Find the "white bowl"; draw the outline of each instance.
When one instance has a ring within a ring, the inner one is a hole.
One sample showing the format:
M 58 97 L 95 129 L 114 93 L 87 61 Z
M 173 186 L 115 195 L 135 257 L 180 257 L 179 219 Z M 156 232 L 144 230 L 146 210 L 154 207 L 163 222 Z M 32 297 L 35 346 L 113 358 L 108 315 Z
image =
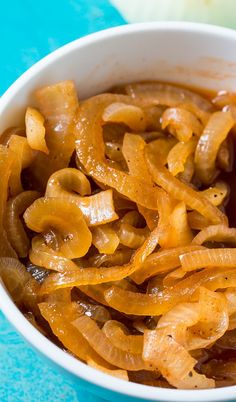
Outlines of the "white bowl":
M 0 133 L 9 126 L 17 125 L 23 119 L 23 115 L 26 105 L 33 104 L 32 92 L 38 87 L 65 79 L 70 79 L 74 80 L 78 88 L 80 98 L 84 98 L 105 90 L 116 84 L 139 80 L 160 80 L 181 83 L 209 89 L 223 89 L 236 91 L 236 32 L 231 30 L 202 24 L 161 22 L 141 24 L 119 27 L 100 32 L 75 41 L 59 49 L 43 59 L 32 67 L 16 81 L 0 99 Z M 125 401 L 135 400 L 151 401 L 199 401 L 203 402 L 236 400 L 236 386 L 210 390 L 182 390 L 164 389 L 141 385 L 120 380 L 93 369 L 64 352 L 38 332 L 24 317 L 12 302 L 4 286 L 0 284 L 0 307 L 8 319 L 24 338 L 40 353 L 73 379 L 75 387 L 84 387 L 87 391 L 113 401 Z M 84 401 L 89 397 L 83 394 Z

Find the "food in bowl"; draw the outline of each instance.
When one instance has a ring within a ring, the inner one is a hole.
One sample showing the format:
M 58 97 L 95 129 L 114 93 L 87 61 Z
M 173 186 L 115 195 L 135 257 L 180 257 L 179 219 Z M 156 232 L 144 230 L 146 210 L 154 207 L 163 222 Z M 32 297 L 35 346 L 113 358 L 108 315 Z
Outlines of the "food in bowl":
M 80 102 L 73 82 L 66 81 L 36 90 L 37 108 L 28 107 L 25 114 L 25 124 L 20 127 L 11 127 L 2 133 L 0 151 L 1 193 L 1 221 L 0 274 L 11 296 L 28 320 L 46 336 L 79 359 L 96 368 L 124 379 L 148 385 L 186 389 L 209 388 L 235 384 L 236 312 L 236 228 L 230 227 L 234 224 L 233 197 L 233 158 L 236 115 L 236 95 L 232 93 L 203 94 L 176 85 L 154 82 L 145 82 L 128 84 Z

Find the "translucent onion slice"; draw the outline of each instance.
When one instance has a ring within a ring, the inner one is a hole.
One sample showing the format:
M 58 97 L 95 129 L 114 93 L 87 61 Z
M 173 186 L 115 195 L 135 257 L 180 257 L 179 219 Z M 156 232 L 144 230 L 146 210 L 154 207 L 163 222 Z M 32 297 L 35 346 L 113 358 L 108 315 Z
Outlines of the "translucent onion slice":
M 45 139 L 45 135 L 44 118 L 39 111 L 33 108 L 29 107 L 28 107 L 26 111 L 25 119 L 26 131 L 26 135 L 29 146 L 33 149 L 39 151 L 43 152 L 46 154 L 50 153 L 49 152 Z
M 87 364 L 91 367 L 92 367 L 109 375 L 114 376 L 123 380 L 128 381 L 129 381 L 129 379 L 128 374 L 126 370 L 112 369 L 105 368 L 105 367 L 100 364 L 96 363 L 95 361 L 90 358 L 88 359 L 87 360 Z
M 193 134 L 195 134 L 199 137 L 201 134 L 203 129 L 202 125 L 196 117 L 196 116 L 189 111 L 176 106 L 175 108 L 169 108 L 165 110 L 162 116 L 162 129 L 170 127 L 172 134 L 180 141 L 186 142 L 190 140 Z
M 215 384 L 214 380 L 205 378 L 205 375 L 199 374 L 193 369 L 197 362 L 187 351 L 183 346 L 178 344 L 172 337 L 164 331 L 146 331 L 144 335 L 144 345 L 143 358 L 148 362 L 159 368 L 163 376 L 167 379 L 169 383 L 178 388 L 187 389 L 197 389 L 214 388 Z
M 191 300 L 193 296 L 195 296 L 200 287 L 203 286 L 210 290 L 215 291 L 216 289 L 232 287 L 236 286 L 236 275 L 235 268 L 217 268 L 213 267 L 193 274 L 176 283 L 175 285 L 160 291 L 156 294 L 146 294 L 129 291 L 114 286 L 107 290 L 104 294 L 106 302 L 113 308 L 123 313 L 143 316 L 156 316 L 161 315 L 168 311 L 178 303 Z
M 192 241 L 192 244 L 202 245 L 205 242 L 211 241 L 227 243 L 236 243 L 236 229 L 234 228 L 228 228 L 227 226 L 223 225 L 212 225 L 205 228 L 200 232 L 196 235 Z
M 74 125 L 76 116 L 79 108 L 78 100 L 75 86 L 72 81 L 65 81 L 39 89 L 36 93 L 36 97 L 39 106 L 39 110 L 45 118 L 46 137 L 45 137 L 48 149 L 49 149 L 49 155 L 42 153 L 38 154 L 33 166 L 33 173 L 39 183 L 45 185 L 48 179 L 52 173 L 60 169 L 68 166 L 70 159 L 75 147 Z
M 220 108 L 222 108 L 227 105 L 234 104 L 236 104 L 236 94 L 232 92 L 222 91 L 220 91 L 215 98 L 212 99 L 212 102 L 217 106 Z
M 147 258 L 139 270 L 132 274 L 132 279 L 138 284 L 143 283 L 147 279 L 159 273 L 167 272 L 180 266 L 180 262 L 179 257 L 182 254 L 190 252 L 197 250 L 201 248 L 201 246 L 193 245 L 188 245 L 183 247 L 182 246 L 168 249 L 164 249 L 150 255 Z
M 138 269 L 145 260 L 149 254 L 153 252 L 158 242 L 159 230 L 157 227 L 149 236 L 144 243 L 134 254 L 130 262 L 122 266 L 115 266 L 108 269 L 106 268 L 79 268 L 79 270 L 75 264 L 75 269 L 61 274 L 52 274 L 46 278 L 41 287 L 41 294 L 48 293 L 59 288 L 63 288 L 75 286 L 88 285 L 94 285 L 123 279 L 130 275 Z
M 175 176 L 179 173 L 184 171 L 186 162 L 187 162 L 187 158 L 192 154 L 194 153 L 197 142 L 196 138 L 193 138 L 186 142 L 180 142 L 175 145 L 170 151 L 167 158 L 167 162 L 169 171 Z
M 33 203 L 24 213 L 24 219 L 27 226 L 32 230 L 38 233 L 46 232 L 50 229 L 55 229 L 62 235 L 63 242 L 60 247 L 60 250 L 63 255 L 68 258 L 78 258 L 86 254 L 91 245 L 92 237 L 91 232 L 90 232 L 79 208 L 73 203 L 64 199 L 56 198 L 40 198 Z
M 7 129 L 2 133 L 1 132 L 0 139 L 0 144 L 5 145 L 3 146 L 8 146 L 9 142 L 10 139 L 12 135 L 16 135 L 24 137 L 26 136 L 25 129 L 20 127 L 11 127 Z
M 222 181 L 220 181 L 216 183 L 215 184 L 213 187 L 209 187 L 208 189 L 204 190 L 201 192 L 213 205 L 218 206 L 222 204 L 227 197 L 229 193 L 230 190 L 228 185 L 224 182 Z
M 186 207 L 184 202 L 179 202 L 174 208 L 171 214 L 169 219 L 170 223 L 170 234 L 168 240 L 167 247 L 170 248 L 170 247 L 185 246 L 191 243 L 192 239 L 193 239 L 193 235 L 188 223 L 187 216 L 187 212 Z
M 23 169 L 31 165 L 36 155 L 34 151 L 30 147 L 28 143 L 26 138 L 16 135 L 11 135 L 8 146 L 10 150 L 14 153 L 13 167 L 11 173 L 10 179 L 9 180 L 10 192 L 12 196 L 15 196 L 23 191 L 21 180 L 21 173 Z
M 116 250 L 113 254 L 97 254 L 94 256 L 89 258 L 88 261 L 89 266 L 99 267 L 101 266 L 110 267 L 116 265 L 122 265 L 127 264 L 130 260 L 133 253 L 133 250 L 132 250 L 124 248 Z
M 212 222 L 208 219 L 206 218 L 196 211 L 190 211 L 192 212 L 188 212 L 188 222 L 191 228 L 191 229 L 200 230 L 201 230 L 211 225 Z
M 57 197 L 68 200 L 74 203 L 79 207 L 83 214 L 86 222 L 90 226 L 94 226 L 116 220 L 118 216 L 115 211 L 113 200 L 113 194 L 112 190 L 102 191 L 93 195 L 88 196 L 86 195 L 91 194 L 91 189 L 89 181 L 85 175 L 77 169 L 71 168 L 65 168 L 56 172 L 50 177 L 48 181 L 45 195 L 48 197 Z
M 100 324 L 104 324 L 109 321 L 111 320 L 111 315 L 107 308 L 103 306 L 90 303 L 88 301 L 81 299 L 76 300 L 76 301 L 79 306 L 83 311 L 83 313 L 87 316 L 91 318 Z M 68 289 L 63 289 L 64 291 Z
M 216 168 L 215 163 L 220 146 L 227 136 L 229 132 L 233 126 L 235 122 L 230 111 L 228 112 L 223 112 L 219 111 L 212 114 L 200 138 L 196 149 L 195 156 L 195 162 L 196 172 L 200 180 L 205 184 L 211 183 L 216 174 Z
M 203 196 L 198 192 L 189 187 L 185 184 L 181 182 L 176 178 L 163 166 L 158 162 L 154 154 L 149 150 L 151 149 L 146 148 L 146 159 L 151 173 L 155 182 L 166 191 L 175 199 L 177 199 L 186 203 L 188 207 L 198 211 L 202 215 L 210 220 L 214 223 L 222 223 L 227 222 L 227 218 L 219 209 L 215 207 Z
M 151 369 L 151 366 L 149 364 L 145 364 L 140 354 L 128 352 L 114 346 L 112 342 L 106 336 L 93 320 L 86 316 L 81 316 L 72 322 L 73 326 L 80 332 L 90 345 L 103 359 L 107 361 L 111 364 L 125 370 L 129 370 L 136 371 L 144 369 Z
M 128 247 L 132 249 L 137 249 L 143 244 L 149 233 L 150 233 L 148 228 L 147 227 L 143 228 L 136 228 L 133 226 L 127 223 L 121 223 L 119 230 L 117 234 L 119 240 L 121 244 Z
M 169 153 L 173 147 L 177 144 L 177 140 L 173 137 L 163 137 L 165 138 L 160 138 L 156 140 L 149 143 L 146 148 L 147 150 L 156 155 L 156 158 L 158 158 L 158 162 L 162 165 L 166 165 Z
M 58 251 L 56 251 L 49 247 L 45 242 L 44 238 L 41 236 L 35 236 L 32 240 L 31 244 L 32 248 L 29 253 L 29 258 L 32 263 L 40 267 L 43 267 L 49 270 L 57 271 L 59 272 L 63 272 L 70 269 L 74 270 L 78 268 L 76 264 L 72 261 L 67 258 L 65 258 L 63 254 Z
M 145 115 L 143 111 L 140 107 L 119 102 L 114 102 L 105 108 L 102 117 L 105 122 L 121 123 L 125 123 L 128 127 L 135 131 L 145 131 L 146 125 L 145 119 Z
M 117 347 L 122 350 L 136 354 L 142 354 L 143 348 L 143 336 L 141 335 L 131 335 L 125 325 L 118 321 L 114 320 L 108 320 L 104 325 L 102 329 L 102 330 L 108 339 Z
M 37 191 L 25 191 L 10 199 L 7 203 L 5 223 L 6 225 L 6 230 L 9 241 L 19 257 L 27 257 L 30 246 L 30 242 L 24 228 L 22 221 L 21 216 L 25 211 L 40 195 Z
M 183 172 L 181 172 L 177 175 L 179 179 L 185 183 L 191 183 L 194 173 L 194 155 L 190 155 L 186 160 Z
M 180 260 L 182 268 L 186 271 L 190 271 L 202 268 L 209 267 L 236 267 L 236 249 L 230 248 L 221 248 L 219 249 L 210 249 L 198 250 L 187 253 L 180 256 Z
M 76 304 L 77 303 L 50 302 L 39 303 L 39 308 L 41 313 L 44 318 L 49 324 L 54 334 L 62 343 L 66 349 L 67 349 L 80 359 L 85 361 L 89 358 L 96 358 L 96 354 L 85 339 L 75 327 L 70 323 L 83 313 Z
M 123 141 L 122 152 L 126 161 L 130 174 L 134 176 L 141 177 L 148 183 L 153 184 L 152 179 L 149 170 L 148 170 L 144 156 L 144 149 L 146 145 L 145 141 L 138 135 L 126 133 Z
M 159 216 L 157 211 L 146 208 L 140 205 L 138 205 L 138 209 L 140 213 L 144 218 L 146 222 L 147 226 L 150 230 L 152 230 L 156 227 L 158 222 Z
M 16 257 L 16 254 L 9 241 L 5 230 L 4 223 L 5 216 L 6 212 L 6 206 L 7 202 L 8 192 L 9 179 L 12 171 L 14 154 L 8 149 L 4 146 L 0 145 L 0 175 L 1 179 L 0 184 L 0 233 L 1 237 L 0 246 L 0 257 Z
M 0 276 L 14 301 L 18 304 L 22 304 L 24 300 L 25 294 L 26 289 L 25 288 L 26 284 L 31 280 L 31 275 L 27 271 L 24 265 L 20 263 L 21 262 L 14 258 L 0 258 Z
M 104 225 L 93 228 L 92 233 L 92 244 L 98 249 L 99 253 L 112 254 L 113 254 L 119 245 L 120 241 L 119 237 L 114 229 L 108 224 Z
M 157 209 L 157 198 L 160 191 L 156 188 L 152 187 L 141 178 L 131 176 L 108 165 L 105 159 L 105 155 L 103 137 L 101 123 L 103 111 L 108 104 L 121 100 L 125 103 L 130 103 L 130 98 L 125 96 L 120 95 L 104 94 L 91 98 L 83 103 L 77 122 L 75 131 L 76 141 L 76 149 L 78 158 L 89 174 L 96 180 L 115 189 L 120 193 L 135 202 L 151 209 Z
M 227 172 L 231 172 L 233 168 L 233 154 L 234 156 L 233 142 L 231 138 L 229 137 L 221 143 L 218 153 L 216 163 L 219 168 L 222 169 Z
M 212 111 L 212 105 L 210 101 L 199 95 L 187 89 L 170 84 L 153 82 L 149 81 L 151 82 L 135 83 L 126 85 L 125 88 L 126 93 L 132 97 L 133 99 L 137 99 L 141 98 L 143 102 L 145 101 L 150 104 L 151 103 L 158 105 L 166 105 L 170 107 L 185 103 L 189 104 L 196 104 L 201 110 L 206 111 Z
M 124 162 L 124 158 L 122 152 L 122 143 L 120 142 L 107 142 L 109 141 L 105 142 L 105 153 L 108 158 L 114 161 L 119 162 Z

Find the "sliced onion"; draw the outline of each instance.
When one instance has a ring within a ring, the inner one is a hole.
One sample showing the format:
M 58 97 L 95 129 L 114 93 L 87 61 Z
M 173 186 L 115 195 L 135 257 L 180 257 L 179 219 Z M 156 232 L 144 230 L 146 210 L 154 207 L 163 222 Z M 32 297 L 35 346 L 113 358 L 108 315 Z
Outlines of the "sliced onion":
M 139 270 L 132 274 L 132 278 L 135 282 L 139 284 L 143 282 L 147 279 L 159 273 L 167 272 L 171 270 L 180 266 L 180 262 L 179 257 L 182 254 L 194 251 L 199 249 L 202 247 L 195 245 L 189 245 L 182 247 L 183 246 L 167 249 L 161 250 L 148 256 L 146 260 Z
M 125 325 L 118 321 L 112 320 L 108 320 L 104 325 L 102 329 L 104 333 L 110 340 L 115 346 L 125 351 L 130 352 L 136 354 L 142 354 L 143 348 L 143 336 L 141 335 L 131 335 L 125 326 Z
M 22 221 L 20 217 L 25 211 L 40 195 L 37 191 L 26 191 L 19 194 L 15 197 L 10 199 L 7 204 L 6 213 L 6 229 L 7 235 L 12 246 L 17 253 L 18 257 L 26 257 L 28 253 L 30 247 L 30 243 L 27 235 L 24 228 Z
M 151 254 L 157 245 L 159 236 L 159 230 L 157 227 L 149 236 L 144 243 L 134 254 L 130 262 L 122 267 L 116 266 L 109 268 L 77 268 L 76 264 L 74 269 L 64 273 L 52 274 L 44 281 L 41 287 L 41 294 L 49 293 L 59 288 L 87 285 L 97 285 L 97 284 L 120 280 L 130 275 L 138 269 L 145 260 L 149 254 Z
M 23 169 L 31 165 L 36 155 L 34 151 L 30 147 L 28 143 L 26 138 L 16 135 L 11 135 L 8 145 L 14 156 L 13 163 L 13 167 L 11 173 L 10 179 L 9 180 L 10 192 L 12 196 L 15 196 L 23 191 L 21 180 L 21 173 Z
M 130 105 L 120 102 L 115 102 L 107 106 L 104 111 L 102 117 L 105 122 L 125 123 L 128 127 L 135 131 L 145 131 L 146 126 L 145 117 L 143 110 L 139 106 Z
M 190 271 L 202 268 L 209 267 L 236 267 L 236 249 L 230 248 L 223 248 L 219 249 L 210 249 L 198 250 L 179 256 L 182 268 L 186 271 Z
M 140 354 L 136 354 L 129 352 L 123 351 L 122 349 L 118 348 L 112 344 L 110 340 L 106 336 L 99 328 L 94 321 L 89 318 L 90 317 L 82 316 L 73 321 L 73 326 L 80 332 L 90 345 L 103 359 L 107 361 L 111 364 L 125 370 L 130 370 L 134 371 L 141 370 L 146 368 L 151 369 L 150 365 L 144 363 Z
M 165 110 L 162 116 L 162 129 L 169 127 L 172 134 L 180 141 L 186 142 L 190 140 L 193 134 L 195 134 L 199 137 L 201 134 L 203 129 L 202 125 L 196 117 L 196 116 L 189 111 L 176 106 L 175 108 L 169 108 Z
M 72 81 L 64 81 L 59 83 L 41 88 L 36 93 L 36 97 L 40 111 L 45 119 L 46 136 L 45 138 L 49 151 L 49 155 L 42 153 L 38 154 L 32 168 L 35 177 L 39 183 L 44 186 L 51 174 L 58 170 L 68 166 L 70 159 L 75 147 L 74 125 L 79 106 L 75 85 Z
M 64 199 L 56 198 L 50 198 L 44 197 L 36 200 L 24 213 L 24 219 L 27 226 L 32 230 L 38 233 L 47 232 L 50 228 L 58 230 L 62 237 L 63 241 L 60 247 L 60 250 L 65 257 L 72 258 L 78 258 L 86 254 L 91 244 L 92 238 L 91 232 L 90 232 L 79 208 L 73 203 Z
M 175 145 L 170 151 L 167 158 L 168 168 L 171 173 L 175 176 L 179 173 L 184 171 L 185 167 L 185 165 L 189 156 L 194 153 L 194 152 L 197 142 L 195 138 L 193 138 L 187 142 L 180 142 Z
M 118 246 L 120 242 L 120 239 L 115 230 L 108 224 L 104 225 L 93 228 L 92 233 L 92 244 L 98 249 L 99 253 L 112 254 L 114 253 Z
M 200 138 L 196 149 L 195 156 L 195 162 L 196 172 L 199 178 L 203 183 L 207 184 L 211 182 L 216 175 L 216 168 L 215 163 L 217 156 L 218 151 L 220 146 L 227 136 L 229 132 L 233 126 L 235 122 L 232 116 L 231 112 L 223 112 L 219 111 L 212 114 Z
M 205 228 L 195 236 L 195 237 L 192 241 L 193 244 L 200 245 L 204 243 L 205 242 L 212 241 L 221 242 L 228 243 L 226 242 L 232 243 L 236 243 L 236 229 L 234 228 L 228 228 L 227 226 L 223 225 L 212 225 Z
M 84 195 L 91 194 L 91 189 L 89 181 L 85 175 L 77 169 L 69 168 L 65 168 L 56 172 L 50 177 L 48 181 L 45 195 L 48 197 L 58 197 L 74 203 L 79 207 L 84 216 L 86 223 L 91 226 L 97 225 L 116 220 L 118 216 L 115 211 L 113 201 L 113 194 L 112 190 L 102 191 L 93 195 L 87 196 Z
M 45 139 L 45 135 L 44 118 L 39 111 L 33 108 L 29 107 L 28 107 L 26 111 L 25 119 L 26 129 L 26 136 L 30 147 L 35 150 L 43 152 L 46 154 L 50 153 L 49 152 Z
M 159 164 L 154 154 L 150 152 L 147 148 L 146 157 L 148 166 L 155 182 L 171 195 L 175 199 L 177 199 L 186 203 L 188 207 L 198 211 L 200 213 L 205 217 L 209 219 L 214 223 L 220 223 L 227 222 L 227 218 L 220 210 L 215 207 L 203 196 L 198 192 L 189 187 L 171 175 L 171 173 L 163 166 Z

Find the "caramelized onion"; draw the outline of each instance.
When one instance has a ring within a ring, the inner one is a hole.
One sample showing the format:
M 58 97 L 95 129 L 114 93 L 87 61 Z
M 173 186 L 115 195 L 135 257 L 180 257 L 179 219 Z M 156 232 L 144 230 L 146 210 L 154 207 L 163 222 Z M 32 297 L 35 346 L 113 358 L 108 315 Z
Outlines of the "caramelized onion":
M 227 136 L 229 132 L 233 126 L 235 122 L 232 116 L 231 112 L 223 112 L 219 111 L 212 114 L 200 138 L 196 149 L 195 156 L 195 160 L 196 172 L 199 178 L 203 183 L 207 184 L 211 182 L 216 175 L 216 170 L 215 163 L 217 156 L 218 151 L 220 146 Z
M 6 230 L 9 241 L 19 257 L 26 257 L 28 253 L 30 247 L 30 243 L 21 219 L 21 216 L 25 211 L 40 195 L 37 191 L 25 191 L 10 199 L 7 204 L 6 213 L 6 220 L 5 218 L 6 226 Z
M 27 140 L 31 148 L 45 153 L 46 154 L 50 153 L 49 152 L 47 145 L 45 141 L 45 134 L 44 119 L 43 117 L 36 109 L 28 107 L 26 111 L 25 119 Z
M 62 237 L 62 242 L 60 249 L 64 256 L 70 258 L 77 258 L 86 254 L 91 244 L 92 236 L 83 218 L 81 211 L 74 203 L 58 198 L 48 198 L 40 198 L 33 203 L 24 213 L 24 219 L 27 226 L 32 230 L 38 233 L 46 232 L 50 229 L 54 229 L 58 230 Z M 80 241 L 82 237 L 84 241 Z

